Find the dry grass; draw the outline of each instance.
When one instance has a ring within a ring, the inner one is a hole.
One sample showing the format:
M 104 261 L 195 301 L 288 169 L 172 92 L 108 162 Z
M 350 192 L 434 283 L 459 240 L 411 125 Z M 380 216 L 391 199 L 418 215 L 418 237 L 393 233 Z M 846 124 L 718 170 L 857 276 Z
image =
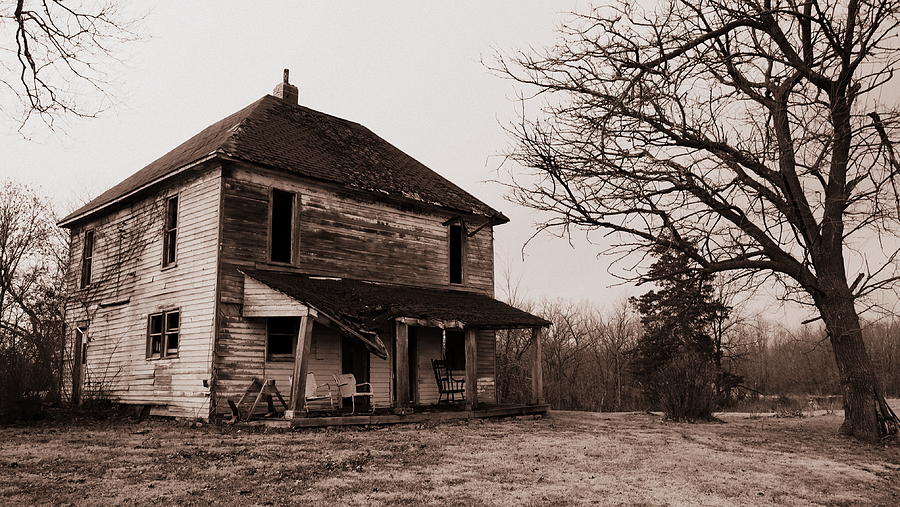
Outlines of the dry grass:
M 0 429 L 0 504 L 227 503 L 235 504 L 374 505 L 384 504 L 497 505 L 565 505 L 581 503 L 722 504 L 900 504 L 900 447 L 866 446 L 835 435 L 841 415 L 789 419 L 728 416 L 726 424 L 673 424 L 652 415 L 555 412 L 549 418 L 469 422 L 436 426 L 400 426 L 370 429 L 318 430 L 267 433 L 210 426 L 198 428 L 167 421 L 88 423 L 75 426 L 51 425 Z

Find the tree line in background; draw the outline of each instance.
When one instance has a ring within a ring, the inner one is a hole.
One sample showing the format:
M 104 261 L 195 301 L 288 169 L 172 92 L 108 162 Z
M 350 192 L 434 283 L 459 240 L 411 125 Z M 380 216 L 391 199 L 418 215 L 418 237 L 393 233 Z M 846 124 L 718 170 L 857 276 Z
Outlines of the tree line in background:
M 62 382 L 65 356 L 64 329 L 64 312 L 66 295 L 64 274 L 66 265 L 67 243 L 62 231 L 56 226 L 53 212 L 49 204 L 29 188 L 7 181 L 0 183 L 0 420 L 5 414 L 19 417 L 37 413 L 43 399 L 59 400 L 64 397 Z
M 545 332 L 542 340 L 544 393 L 546 401 L 553 409 L 598 411 L 629 411 L 661 408 L 649 402 L 635 376 L 632 361 L 643 332 L 639 313 L 632 302 L 624 299 L 609 307 L 601 308 L 554 299 L 515 302 L 555 324 Z M 742 380 L 728 395 L 717 400 L 716 409 L 724 410 L 763 397 L 776 402 L 779 397 L 805 398 L 810 397 L 839 396 L 841 392 L 838 370 L 822 324 L 809 324 L 796 329 L 762 316 L 744 317 L 736 310 L 722 329 L 722 368 Z M 528 402 L 530 393 L 531 333 L 526 331 L 498 331 L 497 352 L 498 386 L 502 402 Z M 865 324 L 863 336 L 876 368 L 881 372 L 884 391 L 888 397 L 900 397 L 900 318 L 891 318 Z

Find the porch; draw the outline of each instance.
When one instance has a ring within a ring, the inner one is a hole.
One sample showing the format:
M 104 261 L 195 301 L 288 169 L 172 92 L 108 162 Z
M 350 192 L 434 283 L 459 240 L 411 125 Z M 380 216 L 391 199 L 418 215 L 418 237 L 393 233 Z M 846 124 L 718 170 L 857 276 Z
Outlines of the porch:
M 428 423 L 437 423 L 453 421 L 535 415 L 545 415 L 550 407 L 546 404 L 535 405 L 529 404 L 483 404 L 476 409 L 469 410 L 462 408 L 431 406 L 418 406 L 414 412 L 399 414 L 390 409 L 377 409 L 374 413 L 349 415 L 317 412 L 311 412 L 308 417 L 303 417 L 290 419 L 282 418 L 256 419 L 243 423 L 252 426 L 262 426 L 280 428 L 301 428 L 380 425 Z
M 285 407 L 282 423 L 270 418 L 257 423 L 302 427 L 438 421 L 546 413 L 547 407 L 542 403 L 541 332 L 550 322 L 478 293 L 391 285 L 280 272 L 247 271 L 244 275 L 243 321 L 266 334 L 266 359 L 259 377 L 273 382 L 283 396 Z M 533 342 L 532 397 L 528 405 L 501 405 L 496 395 L 495 334 L 496 329 L 531 328 Z M 240 413 L 252 417 L 253 408 L 238 407 Z M 350 404 L 346 389 L 359 392 Z M 348 373 L 359 386 L 348 386 Z M 262 392 L 254 398 L 259 402 Z

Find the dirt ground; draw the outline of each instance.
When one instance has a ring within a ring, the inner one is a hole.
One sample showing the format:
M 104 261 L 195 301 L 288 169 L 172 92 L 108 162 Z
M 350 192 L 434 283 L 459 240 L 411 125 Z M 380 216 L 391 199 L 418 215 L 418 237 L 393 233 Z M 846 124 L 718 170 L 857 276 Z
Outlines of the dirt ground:
M 278 432 L 205 425 L 199 428 L 173 421 L 93 422 L 66 426 L 56 423 L 24 427 L 0 427 L 0 503 L 18 505 L 41 504 L 117 504 L 121 503 L 363 505 L 403 504 L 478 505 L 663 504 L 757 505 L 762 504 L 900 504 L 900 446 L 867 446 L 836 435 L 840 414 L 798 418 L 782 418 L 726 415 L 724 424 L 671 424 L 654 415 L 553 412 L 547 417 L 465 422 L 449 424 Z

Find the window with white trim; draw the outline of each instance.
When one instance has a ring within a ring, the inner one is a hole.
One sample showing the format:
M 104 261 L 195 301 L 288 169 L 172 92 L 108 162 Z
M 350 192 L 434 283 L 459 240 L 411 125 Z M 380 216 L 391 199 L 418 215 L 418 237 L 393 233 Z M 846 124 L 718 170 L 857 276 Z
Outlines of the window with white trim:
M 157 313 L 150 315 L 148 320 L 147 359 L 156 359 L 177 356 L 180 338 L 180 312 L 176 310 Z
M 80 288 L 84 288 L 89 286 L 91 282 L 93 262 L 94 244 L 94 239 L 95 237 L 94 230 L 89 230 L 84 233 L 82 249 L 81 275 L 80 282 Z
M 163 249 L 163 268 L 174 264 L 176 259 L 177 245 L 178 211 L 178 195 L 170 197 L 166 201 L 166 207 L 164 228 Z

